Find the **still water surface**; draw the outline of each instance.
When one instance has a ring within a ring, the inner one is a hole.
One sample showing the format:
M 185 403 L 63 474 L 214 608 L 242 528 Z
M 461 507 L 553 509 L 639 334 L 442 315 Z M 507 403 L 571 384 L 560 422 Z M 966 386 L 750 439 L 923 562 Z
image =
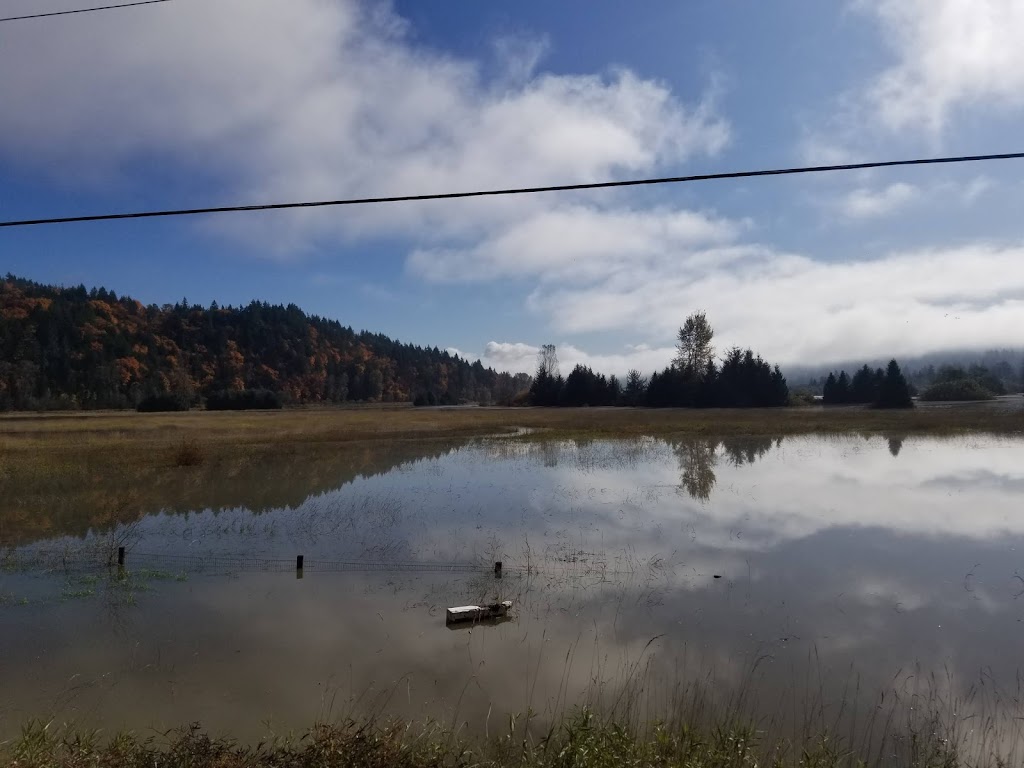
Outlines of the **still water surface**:
M 394 457 L 339 454 L 335 463 L 309 470 L 284 463 L 224 474 L 181 470 L 161 481 L 175 490 L 133 522 L 110 530 L 91 524 L 99 510 L 64 510 L 38 531 L 22 502 L 0 499 L 0 546 L 7 555 L 0 583 L 0 738 L 9 737 L 31 716 L 107 729 L 164 729 L 199 720 L 210 731 L 249 738 L 306 727 L 312 720 L 375 713 L 430 719 L 494 734 L 512 713 L 536 712 L 538 727 L 580 704 L 627 707 L 633 715 L 667 715 L 698 690 L 705 706 L 742 699 L 754 714 L 799 720 L 812 708 L 837 721 L 866 716 L 883 695 L 912 702 L 938 695 L 952 708 L 996 710 L 1013 705 L 1024 651 L 1024 441 L 979 437 L 951 439 L 810 438 L 567 442 L 477 441 L 456 446 L 403 447 Z M 516 602 L 512 621 L 458 631 L 444 627 L 445 607 L 508 597 Z M 81 567 L 74 554 L 119 540 L 128 547 L 128 575 Z M 301 580 L 293 568 L 297 553 L 307 558 Z M 64 551 L 71 569 L 55 566 L 53 553 Z M 496 559 L 505 565 L 501 581 L 490 572 Z

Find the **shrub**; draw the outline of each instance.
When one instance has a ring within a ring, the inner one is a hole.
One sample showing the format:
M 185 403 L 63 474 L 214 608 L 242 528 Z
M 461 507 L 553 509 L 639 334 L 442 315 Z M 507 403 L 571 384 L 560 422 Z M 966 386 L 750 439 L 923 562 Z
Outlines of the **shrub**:
M 993 399 L 992 393 L 981 385 L 978 381 L 972 378 L 962 378 L 937 383 L 925 390 L 920 399 L 927 401 L 951 401 L 984 400 Z
M 206 410 L 240 410 L 281 409 L 283 405 L 280 394 L 262 389 L 229 391 L 216 392 L 207 396 L 206 403 Z
M 179 467 L 189 467 L 198 466 L 203 463 L 205 456 L 202 450 L 195 440 L 187 440 L 183 438 L 181 442 L 172 450 L 171 460 L 173 465 Z
M 186 396 L 181 394 L 167 393 L 169 394 L 153 395 L 149 396 L 142 399 L 137 406 L 137 412 L 175 412 L 188 411 L 191 406 L 190 399 Z

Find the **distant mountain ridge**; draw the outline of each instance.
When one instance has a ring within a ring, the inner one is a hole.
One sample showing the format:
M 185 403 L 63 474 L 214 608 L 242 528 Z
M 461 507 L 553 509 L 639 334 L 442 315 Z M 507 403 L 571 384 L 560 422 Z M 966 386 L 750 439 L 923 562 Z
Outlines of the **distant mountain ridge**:
M 1009 367 L 1024 381 L 1024 347 L 1019 348 L 959 350 L 951 349 L 914 356 L 904 356 L 899 358 L 899 363 L 905 374 L 912 377 L 929 368 L 939 369 L 943 366 L 954 366 L 967 367 L 973 365 L 978 365 L 993 369 Z M 830 372 L 844 370 L 852 373 L 866 363 L 872 369 L 884 367 L 890 358 L 886 357 L 874 357 L 863 359 L 854 359 L 826 364 L 808 365 L 791 365 L 783 367 L 788 380 L 800 387 L 810 380 L 824 380 Z
M 279 393 L 287 403 L 406 402 L 420 397 L 438 403 L 478 402 L 484 404 L 508 402 L 530 386 L 529 376 L 500 373 L 442 350 L 401 343 L 381 334 L 353 330 L 340 322 L 306 314 L 294 304 L 283 306 L 254 301 L 244 307 L 196 306 L 184 301 L 173 305 L 149 306 L 102 288 L 48 286 L 8 274 L 0 283 L 0 410 L 75 408 L 133 408 L 145 397 L 166 394 L 183 395 L 198 403 L 201 397 L 216 392 L 263 388 Z

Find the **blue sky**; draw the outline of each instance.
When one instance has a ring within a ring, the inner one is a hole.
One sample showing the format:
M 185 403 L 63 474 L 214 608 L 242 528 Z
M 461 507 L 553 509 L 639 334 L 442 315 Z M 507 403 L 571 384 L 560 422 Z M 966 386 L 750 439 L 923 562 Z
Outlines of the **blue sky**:
M 578 0 L 510 3 L 324 0 L 178 0 L 159 5 L 0 25 L 0 220 L 151 208 L 287 201 L 586 181 L 818 163 L 1019 150 L 1024 102 L 1024 8 L 1014 0 L 780 0 L 771 4 L 720 0 L 621 2 Z M 564 365 L 582 361 L 616 374 L 634 366 L 648 371 L 669 362 L 674 331 L 693 310 L 707 310 L 721 347 L 739 343 L 785 364 L 913 355 L 951 348 L 1019 346 L 1024 318 L 1024 240 L 1018 212 L 1024 199 L 1019 161 L 530 197 L 0 230 L 0 269 L 45 282 L 105 286 L 148 302 L 293 302 L 307 310 L 405 340 L 455 349 L 503 369 L 530 370 L 539 344 L 557 343 Z M 71 0 L 7 0 L 4 15 L 84 6 Z

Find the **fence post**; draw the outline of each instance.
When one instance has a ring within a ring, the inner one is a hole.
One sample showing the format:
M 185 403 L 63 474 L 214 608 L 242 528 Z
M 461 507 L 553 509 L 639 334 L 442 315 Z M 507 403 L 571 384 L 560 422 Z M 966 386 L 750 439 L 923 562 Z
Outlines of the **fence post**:
M 296 579 L 303 579 L 304 556 L 299 554 L 296 559 Z
M 502 561 L 496 561 L 494 565 L 494 572 L 495 578 L 499 579 L 502 578 Z

